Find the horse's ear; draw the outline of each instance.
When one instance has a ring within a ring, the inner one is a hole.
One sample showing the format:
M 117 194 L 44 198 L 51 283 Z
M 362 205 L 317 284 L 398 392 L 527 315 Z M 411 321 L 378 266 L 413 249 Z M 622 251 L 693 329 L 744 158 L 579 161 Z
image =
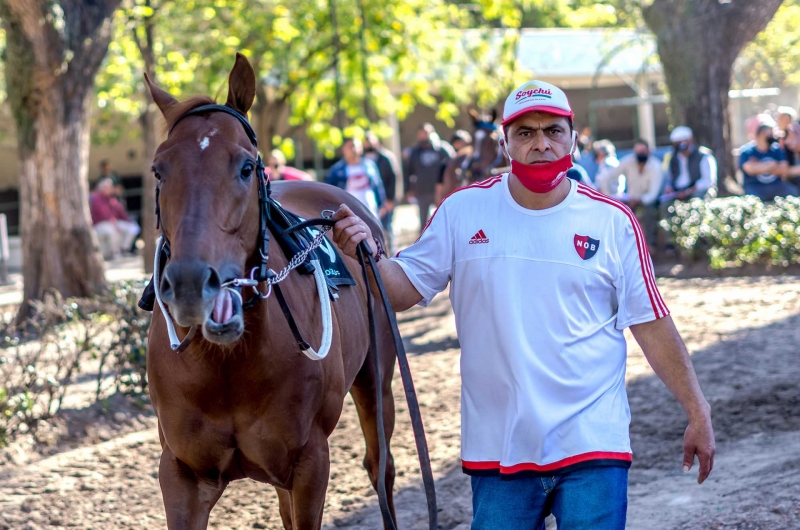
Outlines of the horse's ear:
M 493 123 L 497 120 L 498 114 L 498 112 L 496 108 L 492 108 L 491 113 L 491 123 Z
M 226 105 L 243 114 L 246 115 L 253 103 L 255 97 L 256 79 L 255 73 L 251 65 L 244 55 L 237 53 L 235 64 L 229 75 L 229 88 Z
M 145 82 L 154 101 L 161 111 L 163 115 L 166 115 L 169 110 L 178 104 L 178 100 L 171 95 L 166 91 L 157 86 L 149 77 L 146 72 L 144 74 Z

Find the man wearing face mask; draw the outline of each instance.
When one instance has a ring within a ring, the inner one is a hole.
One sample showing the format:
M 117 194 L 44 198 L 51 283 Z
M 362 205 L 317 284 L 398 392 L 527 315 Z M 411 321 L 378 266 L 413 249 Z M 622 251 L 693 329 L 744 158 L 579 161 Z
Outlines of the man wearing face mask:
M 762 201 L 771 201 L 778 197 L 797 195 L 798 191 L 796 187 L 785 180 L 789 176 L 788 167 L 784 151 L 779 146 L 774 136 L 774 128 L 770 125 L 762 125 L 757 128 L 755 142 L 750 146 L 742 150 L 740 154 L 740 167 L 744 174 L 744 188 L 745 194 L 758 196 Z
M 507 98 L 503 116 L 504 146 L 511 160 L 511 172 L 462 188 L 444 200 L 419 240 L 392 259 L 379 259 L 378 266 L 394 310 L 402 312 L 415 304 L 426 305 L 449 284 L 461 348 L 462 406 L 462 469 L 473 478 L 473 530 L 544 529 L 544 517 L 552 512 L 561 530 L 623 530 L 626 518 L 628 469 L 632 459 L 628 430 L 630 418 L 625 389 L 626 345 L 623 330 L 629 326 L 653 368 L 681 403 L 690 421 L 684 437 L 683 470 L 688 472 L 697 454 L 700 464 L 699 483 L 705 479 L 713 466 L 714 440 L 710 414 L 685 347 L 658 290 L 643 236 L 631 211 L 624 204 L 566 177 L 575 140 L 570 105 L 563 91 L 547 82 L 533 81 L 521 86 Z M 356 246 L 363 240 L 381 258 L 368 226 L 343 204 L 335 215 L 334 240 L 346 255 L 356 256 Z
M 672 199 L 687 200 L 693 197 L 699 197 L 714 196 L 716 192 L 717 172 L 717 163 L 712 153 L 708 148 L 697 145 L 694 140 L 692 130 L 685 126 L 678 126 L 670 133 L 670 140 L 673 145 L 673 152 L 667 164 L 665 194 L 669 195 Z
M 598 187 L 602 190 L 609 190 L 610 194 L 617 197 L 634 211 L 644 230 L 649 248 L 653 252 L 656 244 L 658 213 L 657 200 L 663 184 L 663 172 L 659 161 L 656 157 L 651 156 L 649 143 L 645 140 L 639 139 L 634 142 L 633 152 L 621 159 L 618 167 L 609 169 L 599 176 Z M 620 176 L 624 176 L 624 186 L 620 189 L 619 181 Z

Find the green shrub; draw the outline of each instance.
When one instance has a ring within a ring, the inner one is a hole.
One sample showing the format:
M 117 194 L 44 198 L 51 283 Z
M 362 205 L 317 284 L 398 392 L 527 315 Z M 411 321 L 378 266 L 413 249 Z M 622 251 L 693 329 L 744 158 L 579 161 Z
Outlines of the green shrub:
M 711 200 L 693 199 L 687 202 L 676 202 L 670 209 L 670 216 L 661 222 L 661 226 L 670 233 L 673 241 L 681 250 L 682 254 L 693 261 L 707 257 L 712 269 L 741 266 L 747 264 L 761 264 L 785 267 L 800 263 L 800 197 L 777 198 L 774 203 L 765 203 L 753 196 L 720 198 Z

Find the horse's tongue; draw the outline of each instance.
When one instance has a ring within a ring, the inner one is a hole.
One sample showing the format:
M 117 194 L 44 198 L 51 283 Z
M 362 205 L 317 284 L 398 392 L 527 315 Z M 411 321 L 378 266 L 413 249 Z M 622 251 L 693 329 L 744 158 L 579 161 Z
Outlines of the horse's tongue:
M 218 324 L 222 324 L 230 320 L 233 315 L 233 306 L 231 294 L 227 289 L 222 289 L 215 299 L 214 306 L 212 313 L 212 320 Z

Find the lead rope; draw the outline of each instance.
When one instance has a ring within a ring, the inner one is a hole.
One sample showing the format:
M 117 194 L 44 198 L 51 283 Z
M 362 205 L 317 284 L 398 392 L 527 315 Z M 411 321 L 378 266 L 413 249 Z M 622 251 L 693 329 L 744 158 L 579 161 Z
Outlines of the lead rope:
M 421 412 L 404 346 L 399 333 L 398 325 L 375 261 L 368 246 L 363 241 L 357 246 L 359 260 L 366 284 L 372 348 L 370 348 L 375 358 L 377 384 L 376 407 L 379 418 L 377 429 L 379 444 L 379 453 L 378 495 L 385 526 L 390 530 L 396 529 L 388 508 L 385 485 L 385 474 L 387 453 L 382 410 L 382 382 L 380 378 L 380 361 L 377 349 L 377 332 L 375 328 L 374 313 L 371 303 L 372 298 L 364 255 L 373 274 L 387 316 L 394 341 L 398 363 L 412 425 L 420 466 L 428 511 L 429 530 L 438 530 L 438 513 L 435 486 Z

